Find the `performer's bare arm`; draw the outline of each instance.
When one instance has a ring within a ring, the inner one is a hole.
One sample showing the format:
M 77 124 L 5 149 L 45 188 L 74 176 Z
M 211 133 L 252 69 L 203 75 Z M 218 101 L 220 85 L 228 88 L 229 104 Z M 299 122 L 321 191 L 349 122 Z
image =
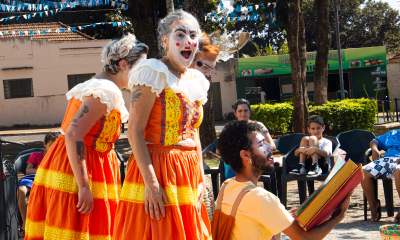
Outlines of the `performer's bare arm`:
M 373 161 L 377 160 L 380 156 L 380 151 L 379 153 L 378 145 L 377 141 L 373 140 L 370 142 L 370 146 L 372 153 L 372 161 Z
M 130 114 L 128 124 L 128 130 L 127 134 L 129 142 L 137 164 L 145 183 L 145 208 L 146 214 L 150 213 L 150 217 L 153 219 L 155 214 L 157 220 L 160 220 L 160 212 L 163 217 L 165 217 L 164 203 L 168 203 L 167 197 L 164 191 L 160 185 L 157 179 L 147 147 L 143 135 L 151 112 L 156 99 L 156 93 L 151 91 L 151 87 L 141 86 L 135 86 L 132 90 L 132 96 L 130 106 Z
M 196 149 L 199 160 L 200 171 L 202 176 L 202 180 L 203 180 L 200 184 L 199 182 L 198 191 L 198 199 L 197 203 L 199 214 L 201 210 L 201 205 L 205 189 L 205 179 L 203 161 L 202 150 L 200 138 L 200 129 L 198 128 L 197 130 L 198 134 L 197 149 Z
M 107 112 L 107 106 L 101 103 L 100 100 L 90 96 L 85 98 L 84 99 L 78 111 L 67 129 L 65 137 L 66 148 L 69 161 L 79 189 L 78 194 L 78 202 L 77 207 L 79 212 L 83 214 L 88 214 L 92 212 L 93 208 L 93 199 L 89 184 L 88 176 L 87 172 L 85 154 L 85 147 L 83 138 L 90 130 Z

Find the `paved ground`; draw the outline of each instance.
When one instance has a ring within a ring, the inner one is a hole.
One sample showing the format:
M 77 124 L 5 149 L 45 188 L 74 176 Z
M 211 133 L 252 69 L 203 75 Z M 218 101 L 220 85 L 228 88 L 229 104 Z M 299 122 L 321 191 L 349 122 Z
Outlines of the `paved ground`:
M 379 196 L 378 196 L 382 203 L 382 219 L 379 223 L 363 220 L 363 194 L 362 189 L 359 185 L 352 197 L 351 204 L 348 213 L 343 221 L 335 227 L 335 229 L 325 238 L 326 240 L 347 239 L 363 239 L 367 240 L 380 239 L 379 230 L 379 226 L 386 224 L 393 224 L 394 217 L 387 217 L 383 192 L 382 182 L 378 181 Z M 58 128 L 48 128 L 34 129 L 30 128 L 28 129 L 10 129 L 0 131 L 0 138 L 9 141 L 14 141 L 27 144 L 23 146 L 7 144 L 3 144 L 3 157 L 13 160 L 18 152 L 26 149 L 43 146 L 41 141 L 44 139 L 44 133 L 50 131 L 58 131 Z M 288 209 L 294 209 L 299 206 L 299 202 L 297 183 L 291 182 L 288 186 Z M 116 143 L 116 150 L 120 152 L 124 158 L 128 158 L 131 152 L 129 144 L 126 137 L 126 133 L 122 133 L 121 137 Z M 395 213 L 397 213 L 400 202 L 395 186 L 393 190 Z M 216 127 L 217 133 L 223 129 L 224 122 L 217 122 Z M 289 239 L 283 235 L 282 239 Z M 316 183 L 316 190 L 318 185 L 321 183 Z M 370 214 L 368 211 L 368 217 L 370 220 Z

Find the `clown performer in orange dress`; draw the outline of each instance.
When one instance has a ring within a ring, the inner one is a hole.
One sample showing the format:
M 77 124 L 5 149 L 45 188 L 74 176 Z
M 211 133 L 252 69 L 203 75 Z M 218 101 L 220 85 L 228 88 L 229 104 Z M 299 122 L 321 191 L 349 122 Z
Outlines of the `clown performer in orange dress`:
M 194 69 L 189 68 L 196 53 L 201 32 L 198 22 L 190 13 L 180 10 L 170 13 L 159 22 L 158 31 L 160 48 L 166 51 L 162 60 L 151 59 L 140 62 L 130 73 L 129 86 L 133 91 L 130 108 L 130 116 L 128 124 L 128 137 L 132 150 L 128 171 L 121 192 L 121 197 L 116 216 L 113 239 L 118 240 L 136 239 L 189 240 L 196 240 L 211 239 L 210 226 L 205 205 L 202 200 L 204 189 L 204 175 L 201 150 L 198 131 L 202 120 L 202 106 L 207 100 L 207 91 L 209 87 L 209 83 L 202 73 Z
M 26 224 L 25 239 L 94 239 L 98 240 L 111 239 L 116 210 L 119 201 L 120 179 L 118 160 L 114 151 L 114 142 L 119 138 L 121 122 L 127 120 L 128 114 L 122 95 L 121 88 L 128 88 L 128 73 L 133 66 L 146 58 L 148 47 L 143 44 L 137 44 L 134 36 L 129 34 L 120 39 L 109 42 L 105 47 L 102 54 L 103 72 L 96 75 L 91 79 L 74 87 L 66 94 L 69 101 L 65 116 L 60 130 L 62 134 L 55 142 L 48 151 L 37 171 L 34 183 L 31 191 Z

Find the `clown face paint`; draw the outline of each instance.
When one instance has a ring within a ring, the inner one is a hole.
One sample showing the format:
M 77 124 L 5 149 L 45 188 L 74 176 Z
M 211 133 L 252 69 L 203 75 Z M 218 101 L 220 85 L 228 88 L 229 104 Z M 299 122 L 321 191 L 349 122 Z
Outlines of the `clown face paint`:
M 198 39 L 198 33 L 196 27 L 193 26 L 190 21 L 181 21 L 180 19 L 180 23 L 175 26 L 172 31 L 169 38 L 169 50 L 172 56 L 177 63 L 183 67 L 186 68 L 190 66 L 193 60 L 194 55 L 197 51 Z
M 260 133 L 257 133 L 255 139 L 258 143 L 258 147 L 257 149 L 259 154 L 267 157 L 270 158 L 270 155 L 271 157 L 273 147 L 265 141 L 265 137 Z
M 216 66 L 216 62 L 212 61 L 205 60 L 201 60 L 203 61 L 203 66 L 201 67 L 197 66 L 197 64 L 194 64 L 194 69 L 198 70 L 199 71 L 205 75 L 206 77 L 210 77 L 211 75 L 211 70 Z

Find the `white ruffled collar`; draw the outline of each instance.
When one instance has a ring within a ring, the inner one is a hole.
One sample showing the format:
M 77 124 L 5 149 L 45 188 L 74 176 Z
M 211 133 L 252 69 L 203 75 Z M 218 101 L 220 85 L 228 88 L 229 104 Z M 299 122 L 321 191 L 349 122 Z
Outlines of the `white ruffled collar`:
M 121 118 L 122 122 L 126 122 L 129 117 L 129 113 L 125 106 L 125 103 L 121 91 L 114 82 L 106 79 L 101 79 L 93 78 L 77 85 L 70 90 L 66 95 L 68 101 L 72 98 L 82 101 L 84 97 L 88 96 L 92 96 L 95 98 L 99 98 L 102 103 L 107 105 L 107 115 L 114 110 L 119 110 L 121 114 Z
M 153 70 L 164 74 L 166 78 L 166 82 L 169 88 L 175 93 L 180 93 L 188 99 L 193 102 L 199 100 L 204 105 L 207 101 L 207 92 L 209 88 L 210 84 L 203 74 L 199 71 L 194 69 L 188 69 L 192 75 L 192 79 L 188 80 L 182 80 L 177 77 L 169 71 L 168 67 L 161 61 L 156 59 L 148 59 L 141 62 L 132 70 L 137 72 L 140 68 L 147 67 Z

